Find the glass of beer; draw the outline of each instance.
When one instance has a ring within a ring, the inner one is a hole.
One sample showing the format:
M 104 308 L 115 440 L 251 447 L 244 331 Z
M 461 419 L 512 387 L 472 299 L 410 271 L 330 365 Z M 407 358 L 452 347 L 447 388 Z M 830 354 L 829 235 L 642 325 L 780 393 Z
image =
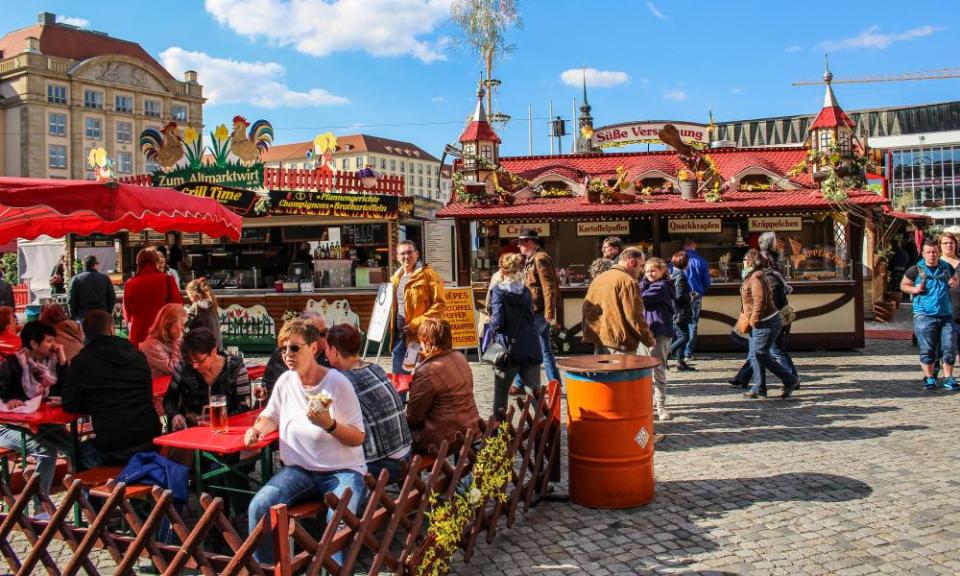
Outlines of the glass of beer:
M 228 424 L 227 399 L 225 395 L 211 395 L 209 405 L 203 407 L 204 411 L 209 413 L 207 416 L 211 430 L 217 434 L 228 433 Z
M 255 381 L 252 385 L 252 390 L 253 398 L 255 402 L 255 407 L 260 408 L 263 402 L 267 397 L 267 390 L 264 384 L 260 381 Z

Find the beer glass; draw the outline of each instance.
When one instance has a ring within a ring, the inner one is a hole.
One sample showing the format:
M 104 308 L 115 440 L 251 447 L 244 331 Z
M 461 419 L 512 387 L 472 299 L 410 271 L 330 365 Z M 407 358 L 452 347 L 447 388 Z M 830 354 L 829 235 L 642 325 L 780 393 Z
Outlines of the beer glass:
M 262 406 L 262 402 L 266 399 L 267 395 L 267 390 L 265 385 L 260 381 L 256 381 L 252 383 L 252 393 L 256 408 L 260 408 Z
M 204 415 L 209 423 L 211 429 L 214 433 L 219 434 L 228 433 L 228 428 L 227 399 L 225 395 L 210 395 L 210 404 L 203 407 Z

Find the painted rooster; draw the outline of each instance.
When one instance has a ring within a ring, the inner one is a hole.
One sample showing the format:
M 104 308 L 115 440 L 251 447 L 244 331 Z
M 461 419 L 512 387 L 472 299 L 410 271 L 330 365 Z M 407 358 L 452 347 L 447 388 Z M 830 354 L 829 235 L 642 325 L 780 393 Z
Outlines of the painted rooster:
M 177 123 L 170 121 L 160 131 L 150 128 L 144 130 L 141 134 L 139 142 L 141 151 L 149 161 L 157 162 L 166 172 L 171 169 L 184 157 L 184 151 L 182 147 L 182 140 L 177 131 Z
M 238 158 L 241 164 L 249 166 L 258 161 L 261 153 L 266 151 L 272 143 L 273 135 L 272 125 L 266 120 L 258 120 L 251 125 L 244 117 L 238 115 L 233 118 L 233 129 L 230 139 L 230 152 Z M 249 135 L 246 130 L 249 125 Z

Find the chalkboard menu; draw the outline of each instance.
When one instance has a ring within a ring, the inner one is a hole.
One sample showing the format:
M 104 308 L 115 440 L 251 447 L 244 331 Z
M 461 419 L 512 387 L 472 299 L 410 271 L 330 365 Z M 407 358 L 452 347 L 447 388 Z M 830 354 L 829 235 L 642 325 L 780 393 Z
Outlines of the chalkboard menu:
M 259 228 L 242 228 L 241 235 L 240 242 L 261 243 L 268 243 L 270 239 L 270 229 L 267 227 L 261 227 Z
M 321 240 L 326 232 L 327 226 L 287 226 L 283 228 L 283 238 L 284 242 L 297 241 Z
M 361 246 L 369 246 L 382 245 L 387 243 L 386 236 L 386 226 L 382 224 L 355 224 L 341 226 L 342 243 L 346 245 Z

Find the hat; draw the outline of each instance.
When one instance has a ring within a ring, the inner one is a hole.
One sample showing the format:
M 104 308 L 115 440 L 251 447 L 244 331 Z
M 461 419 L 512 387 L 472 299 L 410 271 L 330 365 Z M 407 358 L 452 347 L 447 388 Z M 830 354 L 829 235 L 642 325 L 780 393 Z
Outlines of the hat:
M 758 243 L 760 250 L 765 251 L 769 251 L 774 245 L 776 241 L 776 236 L 775 232 L 771 231 L 767 231 L 762 234 L 759 238 Z
M 533 229 L 526 229 L 521 231 L 517 238 L 520 240 L 528 239 L 535 240 L 539 240 L 539 235 L 537 231 Z

